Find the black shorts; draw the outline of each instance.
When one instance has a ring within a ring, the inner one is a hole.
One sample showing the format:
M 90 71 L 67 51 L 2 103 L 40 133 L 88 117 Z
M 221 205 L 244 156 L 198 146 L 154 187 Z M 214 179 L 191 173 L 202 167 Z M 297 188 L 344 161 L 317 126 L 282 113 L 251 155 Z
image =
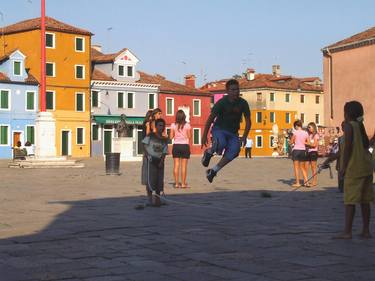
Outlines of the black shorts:
M 173 144 L 172 152 L 173 158 L 178 158 L 189 159 L 190 157 L 190 145 L 188 144 Z
M 318 157 L 318 152 L 316 151 L 310 151 L 308 154 L 308 159 L 311 163 L 313 161 L 317 161 Z
M 292 153 L 292 160 L 294 161 L 298 161 L 302 162 L 304 161 L 308 161 L 308 157 L 306 152 L 306 150 L 293 150 Z

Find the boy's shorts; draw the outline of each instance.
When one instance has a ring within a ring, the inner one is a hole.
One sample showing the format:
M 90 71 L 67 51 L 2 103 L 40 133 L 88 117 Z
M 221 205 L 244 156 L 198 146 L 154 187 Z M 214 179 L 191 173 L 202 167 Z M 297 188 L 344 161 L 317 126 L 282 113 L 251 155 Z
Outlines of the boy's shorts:
M 220 155 L 224 152 L 224 157 L 228 159 L 228 160 L 232 160 L 236 158 L 239 154 L 241 146 L 240 140 L 238 135 L 225 130 L 223 130 L 217 127 L 213 127 L 212 130 L 213 144 L 213 148 L 215 152 L 219 155 Z
M 344 177 L 344 205 L 364 204 L 373 202 L 374 198 L 373 193 L 373 175 L 370 175 L 366 177 L 354 178 L 350 178 Z
M 160 162 L 155 159 L 150 161 L 150 159 L 149 158 L 148 165 L 148 170 L 147 177 L 148 175 L 147 184 L 147 189 L 150 191 L 155 191 L 158 195 L 164 188 L 164 165 L 161 167 L 159 167 L 158 163 Z

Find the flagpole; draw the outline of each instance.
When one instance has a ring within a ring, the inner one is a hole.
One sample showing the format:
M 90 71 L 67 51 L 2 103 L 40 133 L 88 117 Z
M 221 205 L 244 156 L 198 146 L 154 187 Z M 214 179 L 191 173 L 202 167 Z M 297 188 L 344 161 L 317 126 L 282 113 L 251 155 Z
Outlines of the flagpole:
M 46 62 L 45 33 L 45 0 L 41 0 L 41 82 L 40 88 L 41 102 L 41 107 L 40 111 L 45 113 L 46 109 Z

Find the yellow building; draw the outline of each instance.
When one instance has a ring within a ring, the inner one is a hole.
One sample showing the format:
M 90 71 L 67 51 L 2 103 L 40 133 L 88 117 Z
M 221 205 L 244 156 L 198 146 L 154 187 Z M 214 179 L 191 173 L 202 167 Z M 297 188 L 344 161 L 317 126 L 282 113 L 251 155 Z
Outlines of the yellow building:
M 90 157 L 90 81 L 91 65 L 90 61 L 91 39 L 92 33 L 88 31 L 63 23 L 52 18 L 46 16 L 46 97 L 47 111 L 52 111 L 56 124 L 56 154 L 77 157 Z M 40 18 L 35 18 L 4 27 L 0 42 L 4 48 L 0 48 L 0 54 L 3 55 L 14 49 L 19 49 L 27 56 L 26 67 L 30 69 L 30 73 L 40 81 L 41 75 Z

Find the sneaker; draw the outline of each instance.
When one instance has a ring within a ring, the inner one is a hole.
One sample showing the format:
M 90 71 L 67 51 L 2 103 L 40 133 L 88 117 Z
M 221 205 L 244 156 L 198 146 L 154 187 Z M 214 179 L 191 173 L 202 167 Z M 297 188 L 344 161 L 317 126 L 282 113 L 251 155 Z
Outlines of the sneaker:
M 213 179 L 217 174 L 217 172 L 216 172 L 212 169 L 208 169 L 206 172 L 206 176 L 209 182 L 212 183 Z
M 212 159 L 213 154 L 209 153 L 207 148 L 204 152 L 203 156 L 202 157 L 201 162 L 204 167 L 208 167 L 211 157 Z

